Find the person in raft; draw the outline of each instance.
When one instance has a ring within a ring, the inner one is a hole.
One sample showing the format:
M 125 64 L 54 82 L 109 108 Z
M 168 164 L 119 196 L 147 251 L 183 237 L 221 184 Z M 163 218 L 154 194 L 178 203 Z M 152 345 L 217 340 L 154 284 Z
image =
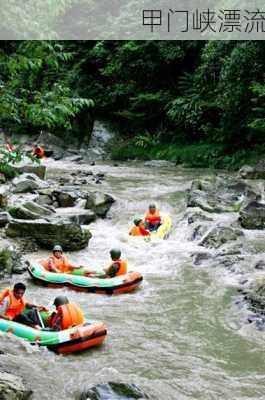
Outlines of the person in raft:
M 150 232 L 146 229 L 144 221 L 141 219 L 135 219 L 134 221 L 134 225 L 129 232 L 129 235 L 134 236 L 149 236 L 150 234 Z
M 157 208 L 155 204 L 150 204 L 149 207 L 148 211 L 145 214 L 144 220 L 146 229 L 147 229 L 150 231 L 156 231 L 159 227 L 161 224 L 161 217 L 160 212 Z
M 127 272 L 127 260 L 125 260 L 121 259 L 121 251 L 118 249 L 111 249 L 110 252 L 111 259 L 111 263 L 105 268 L 104 269 L 105 274 L 104 278 L 112 278 L 116 276 L 125 275 Z
M 41 159 L 45 157 L 45 152 L 44 147 L 36 144 L 33 144 L 32 147 L 32 155 L 38 159 Z
M 59 245 L 55 245 L 53 249 L 53 254 L 45 260 L 41 261 L 42 266 L 48 271 L 58 273 L 65 273 L 72 274 L 81 275 L 90 274 L 90 272 L 85 270 L 86 269 L 80 266 L 75 266 L 71 264 L 67 257 L 63 254 L 63 250 L 61 246 Z
M 8 288 L 4 289 L 0 295 L 0 317 L 7 320 L 11 320 L 23 324 L 35 327 L 35 328 L 40 329 L 39 325 L 40 321 L 38 315 L 38 311 L 48 311 L 45 307 L 39 306 L 26 302 L 24 295 L 26 290 L 26 286 L 22 283 L 16 283 L 12 289 Z M 31 310 L 25 312 L 26 308 Z
M 48 320 L 49 329 L 58 331 L 70 328 L 71 327 L 79 325 L 84 323 L 85 319 L 82 310 L 74 303 L 70 303 L 66 296 L 57 296 L 54 301 L 54 305 L 56 308 L 56 312 L 52 313 Z

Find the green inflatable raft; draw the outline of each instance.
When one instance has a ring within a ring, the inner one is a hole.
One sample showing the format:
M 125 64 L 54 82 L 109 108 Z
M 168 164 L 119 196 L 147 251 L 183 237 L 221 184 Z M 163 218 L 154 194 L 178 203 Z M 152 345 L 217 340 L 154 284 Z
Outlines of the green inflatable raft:
M 140 284 L 143 278 L 139 272 L 130 272 L 125 275 L 123 275 L 108 279 L 85 276 L 76 274 L 56 273 L 48 271 L 41 265 L 37 263 L 33 263 L 28 266 L 28 271 L 34 281 L 39 284 L 46 286 L 53 287 L 69 286 L 71 288 L 78 290 L 103 294 L 117 294 L 126 293 L 135 290 Z
M 42 346 L 46 346 L 50 349 L 58 353 L 71 353 L 81 351 L 100 344 L 104 341 L 107 334 L 106 327 L 102 322 L 86 322 L 83 324 L 65 330 L 57 331 L 50 331 L 40 330 L 15 322 L 0 318 L 0 331 L 14 335 L 24 339 L 30 343 Z

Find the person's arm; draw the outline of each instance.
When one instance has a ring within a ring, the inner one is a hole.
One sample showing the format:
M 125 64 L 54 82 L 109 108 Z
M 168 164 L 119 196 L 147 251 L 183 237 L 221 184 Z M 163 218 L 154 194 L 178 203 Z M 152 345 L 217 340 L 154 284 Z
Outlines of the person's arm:
M 117 272 L 118 272 L 120 267 L 119 263 L 114 263 L 109 267 L 105 268 L 104 270 L 106 274 L 107 275 L 112 278 L 113 276 L 114 278 Z
M 48 262 L 48 267 L 51 272 L 55 272 L 58 273 L 60 272 L 56 267 L 53 262 L 51 258 L 50 258 Z
M 46 307 L 42 306 L 34 305 L 36 304 L 26 302 L 26 307 L 31 309 L 34 308 L 38 309 L 40 311 L 48 311 L 48 309 Z
M 4 298 L 1 304 L 0 305 L 0 318 L 7 319 L 5 320 L 10 320 L 13 319 L 5 314 L 7 309 L 9 305 L 9 300 L 8 298 Z

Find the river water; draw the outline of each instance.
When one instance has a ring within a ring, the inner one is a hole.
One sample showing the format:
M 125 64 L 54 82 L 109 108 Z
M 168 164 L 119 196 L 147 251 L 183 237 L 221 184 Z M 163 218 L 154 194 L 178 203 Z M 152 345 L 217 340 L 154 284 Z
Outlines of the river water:
M 102 163 L 93 167 L 63 162 L 48 162 L 48 175 L 60 177 L 75 169 L 86 169 L 107 174 L 101 186 L 94 184 L 95 188 L 111 194 L 117 200 L 105 220 L 99 220 L 89 226 L 93 235 L 88 248 L 70 255 L 73 262 L 97 268 L 107 265 L 109 248 L 119 247 L 128 260 L 130 269 L 140 271 L 144 277 L 143 285 L 136 292 L 119 296 L 108 296 L 76 292 L 66 289 L 49 289 L 35 286 L 25 274 L 21 279 L 28 284 L 27 298 L 40 304 L 49 305 L 58 294 L 65 293 L 71 300 L 80 304 L 89 319 L 104 321 L 108 328 L 108 338 L 103 346 L 78 355 L 58 356 L 45 349 L 31 346 L 13 337 L 1 336 L 0 348 L 6 352 L 0 356 L 1 364 L 21 375 L 34 391 L 33 399 L 74 399 L 82 390 L 94 384 L 112 381 L 135 383 L 153 399 L 170 400 L 261 399 L 265 397 L 265 364 L 264 335 L 245 323 L 246 310 L 235 305 L 238 295 L 233 283 L 233 279 L 226 270 L 194 267 L 191 262 L 191 254 L 199 247 L 188 239 L 188 226 L 183 218 L 185 211 L 185 191 L 196 176 L 207 175 L 207 171 L 181 169 L 176 167 L 151 168 L 139 163 L 122 163 L 115 167 L 112 163 Z M 127 234 L 131 222 L 136 216 L 141 216 L 151 201 L 157 203 L 162 211 L 170 213 L 174 222 L 174 228 L 168 240 L 147 244 L 139 239 L 129 238 Z M 49 255 L 44 251 L 37 254 L 30 254 L 28 259 L 36 259 Z M 14 276 L 11 283 L 21 278 Z M 1 282 L 2 287 L 10 282 Z

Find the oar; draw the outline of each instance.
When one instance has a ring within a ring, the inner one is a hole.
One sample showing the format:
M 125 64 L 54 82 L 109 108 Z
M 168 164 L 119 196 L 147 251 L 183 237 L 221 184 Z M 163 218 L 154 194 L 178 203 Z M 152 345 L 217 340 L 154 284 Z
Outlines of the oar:
M 41 328 L 45 328 L 45 326 L 43 322 L 42 318 L 38 309 L 39 308 L 36 308 L 36 312 L 41 326 Z

